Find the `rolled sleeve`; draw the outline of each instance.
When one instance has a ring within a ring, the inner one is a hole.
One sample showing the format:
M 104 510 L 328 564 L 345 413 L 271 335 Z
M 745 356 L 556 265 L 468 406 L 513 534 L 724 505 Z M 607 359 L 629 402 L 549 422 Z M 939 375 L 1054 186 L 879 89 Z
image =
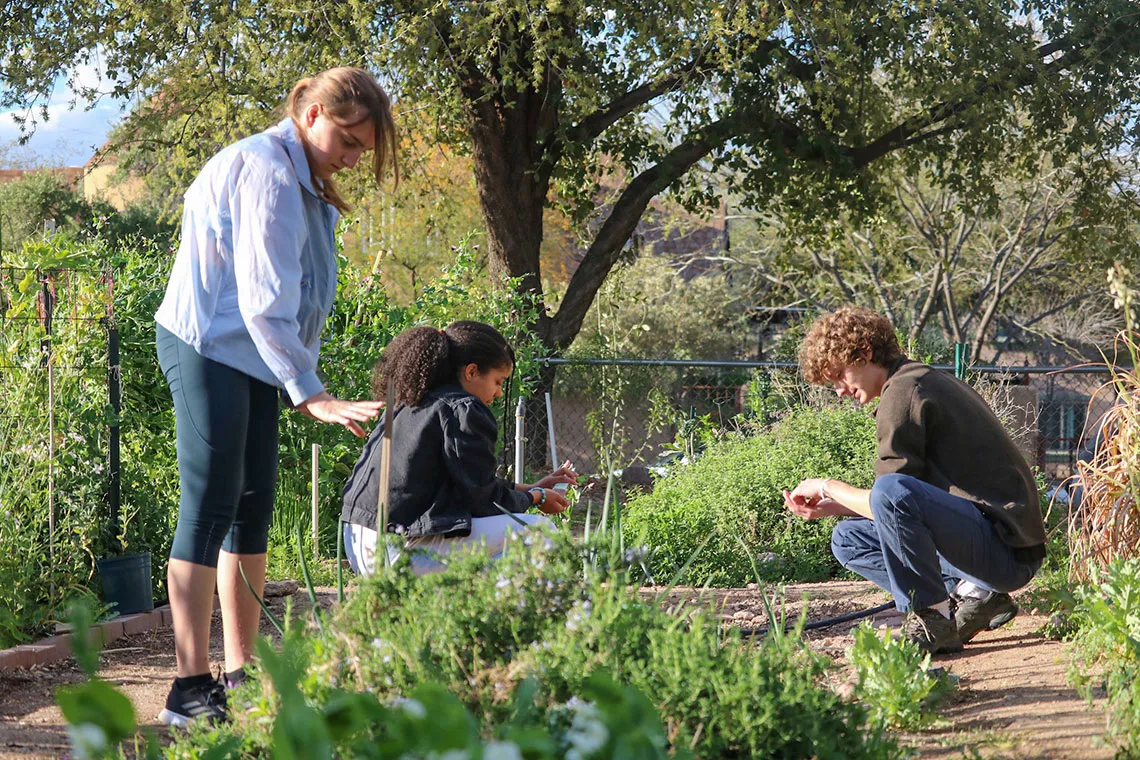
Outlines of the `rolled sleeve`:
M 301 298 L 302 276 L 301 256 L 308 234 L 305 223 L 305 212 L 299 188 L 280 168 L 263 162 L 251 161 L 243 167 L 230 200 L 230 212 L 233 228 L 233 255 L 240 314 L 261 358 L 296 405 L 325 390 L 315 372 L 315 359 L 312 352 L 301 340 L 297 315 Z

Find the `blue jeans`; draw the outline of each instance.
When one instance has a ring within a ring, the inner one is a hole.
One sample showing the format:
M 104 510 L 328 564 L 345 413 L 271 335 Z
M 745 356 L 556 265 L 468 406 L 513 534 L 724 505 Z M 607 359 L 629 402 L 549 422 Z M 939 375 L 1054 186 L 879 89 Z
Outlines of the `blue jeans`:
M 967 580 L 988 591 L 1009 592 L 1028 584 L 1039 568 L 1041 561 L 1023 562 L 1015 557 L 1014 550 L 1001 540 L 992 522 L 969 500 L 957 497 L 911 476 L 892 474 L 877 478 L 869 496 L 874 520 L 859 518 L 845 520 L 836 525 L 832 535 L 832 551 L 840 564 L 891 593 L 899 610 L 924 609 L 947 599 L 961 581 Z

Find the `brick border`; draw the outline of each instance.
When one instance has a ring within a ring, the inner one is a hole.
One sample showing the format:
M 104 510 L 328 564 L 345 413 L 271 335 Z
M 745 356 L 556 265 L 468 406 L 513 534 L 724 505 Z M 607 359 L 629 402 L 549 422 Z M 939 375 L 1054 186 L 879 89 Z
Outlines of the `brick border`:
M 72 633 L 61 633 L 30 644 L 25 644 L 0 651 L 0 673 L 46 665 L 72 657 L 70 642 Z M 170 627 L 172 619 L 169 605 L 163 605 L 150 612 L 120 616 L 95 624 L 90 630 L 102 647 L 124 636 L 134 635 L 161 628 Z
M 61 633 L 30 644 L 21 645 L 0 651 L 0 673 L 49 664 L 73 657 L 70 646 L 71 633 Z M 92 626 L 92 636 L 101 636 L 101 648 L 119 638 L 172 626 L 172 616 L 169 604 L 156 607 L 152 612 L 118 616 Z M 299 592 L 299 583 L 295 580 L 267 581 L 262 593 L 265 599 L 289 596 Z M 212 608 L 216 610 L 221 606 L 215 593 Z

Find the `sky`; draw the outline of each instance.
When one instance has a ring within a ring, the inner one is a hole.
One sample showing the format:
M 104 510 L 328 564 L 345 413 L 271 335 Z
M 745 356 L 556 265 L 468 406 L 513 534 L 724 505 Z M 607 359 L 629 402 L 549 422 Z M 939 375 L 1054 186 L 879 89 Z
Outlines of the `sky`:
M 20 111 L 0 111 L 0 168 L 8 168 L 12 165 L 55 166 L 82 166 L 105 141 L 110 129 L 124 115 L 126 103 L 106 96 L 91 104 L 79 99 L 73 109 L 68 106 L 75 96 L 67 83 L 68 77 L 60 76 L 48 104 L 49 120 L 38 122 L 28 143 L 23 146 L 13 145 L 21 136 L 21 130 L 13 118 L 26 112 Z M 105 91 L 111 88 L 97 62 L 79 67 L 72 72 L 72 79 L 82 85 L 96 85 Z M 37 107 L 33 112 L 38 121 L 39 115 Z

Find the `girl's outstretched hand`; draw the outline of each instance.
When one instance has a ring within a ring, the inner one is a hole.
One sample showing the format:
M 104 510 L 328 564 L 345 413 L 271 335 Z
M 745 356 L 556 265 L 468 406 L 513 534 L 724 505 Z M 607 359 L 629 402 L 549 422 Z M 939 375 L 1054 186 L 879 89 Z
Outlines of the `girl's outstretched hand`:
M 297 405 L 297 410 L 318 421 L 343 425 L 358 437 L 363 438 L 366 434 L 360 423 L 376 418 L 385 403 L 381 401 L 353 401 L 338 399 L 323 391 Z
M 568 459 L 563 465 L 538 481 L 534 486 L 548 489 L 560 484 L 573 485 L 577 485 L 579 474 L 575 471 L 571 462 Z

